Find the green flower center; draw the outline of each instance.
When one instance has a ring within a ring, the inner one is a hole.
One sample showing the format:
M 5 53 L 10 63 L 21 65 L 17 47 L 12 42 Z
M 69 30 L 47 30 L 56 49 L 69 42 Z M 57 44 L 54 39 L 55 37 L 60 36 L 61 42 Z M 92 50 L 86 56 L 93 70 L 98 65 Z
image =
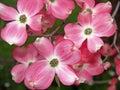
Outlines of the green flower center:
M 50 62 L 50 66 L 52 67 L 56 67 L 57 66 L 59 62 L 58 59 L 52 59 Z
M 89 8 L 85 9 L 92 14 L 93 13 L 91 9 Z
M 92 33 L 92 29 L 90 28 L 86 28 L 88 29 L 85 29 L 84 33 L 87 35 L 90 35 Z
M 25 23 L 27 20 L 26 14 L 25 16 L 24 14 L 19 17 L 19 20 L 21 23 Z

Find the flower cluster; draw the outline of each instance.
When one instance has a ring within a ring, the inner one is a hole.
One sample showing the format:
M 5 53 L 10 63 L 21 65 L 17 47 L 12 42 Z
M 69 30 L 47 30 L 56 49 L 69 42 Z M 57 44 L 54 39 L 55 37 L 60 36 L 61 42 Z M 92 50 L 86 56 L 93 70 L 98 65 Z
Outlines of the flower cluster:
M 81 10 L 78 15 L 77 19 L 77 23 L 65 23 L 64 31 L 64 35 L 55 35 L 53 30 L 53 33 L 45 37 L 43 37 L 48 28 L 50 28 L 54 26 L 56 20 L 59 19 L 65 21 L 69 16 L 75 8 L 75 4 L 73 0 L 17 0 L 17 10 L 13 8 L 0 3 L 0 17 L 2 20 L 9 21 L 5 27 L 1 31 L 1 37 L 3 40 L 11 45 L 13 44 L 18 46 L 13 50 L 13 57 L 18 63 L 13 67 L 11 71 L 12 79 L 17 83 L 24 82 L 25 86 L 31 90 L 40 89 L 47 89 L 52 83 L 55 78 L 63 84 L 68 86 L 71 85 L 78 85 L 85 82 L 90 83 L 94 80 L 92 77 L 101 74 L 111 66 L 110 62 L 105 62 L 102 60 L 102 56 L 106 56 L 106 52 L 111 56 L 117 53 L 116 49 L 112 49 L 108 44 L 104 44 L 102 37 L 111 37 L 115 33 L 117 28 L 111 15 L 112 6 L 110 2 L 107 2 L 95 4 L 95 0 L 75 0 L 76 4 L 81 8 Z M 34 42 L 30 44 L 25 47 L 18 47 L 25 43 L 28 37 L 33 35 L 38 37 Z M 120 75 L 120 64 L 119 60 L 120 58 L 116 56 L 115 61 L 117 74 Z M 108 49 L 110 49 L 109 51 L 108 53 Z

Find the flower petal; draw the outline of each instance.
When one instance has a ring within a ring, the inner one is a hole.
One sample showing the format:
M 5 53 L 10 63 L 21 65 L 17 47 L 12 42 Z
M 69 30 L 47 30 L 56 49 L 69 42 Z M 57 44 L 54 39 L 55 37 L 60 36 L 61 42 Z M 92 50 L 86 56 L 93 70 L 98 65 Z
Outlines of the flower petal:
M 5 26 L 6 27 L 2 29 L 1 34 L 2 39 L 11 45 L 14 44 L 20 46 L 24 44 L 27 38 L 26 26 L 25 28 L 25 26 L 17 25 L 19 24 L 15 21 L 9 23 Z
M 79 79 L 78 78 L 75 73 L 70 67 L 65 65 L 61 65 L 61 67 L 56 70 L 57 75 L 61 82 L 65 85 L 70 85 L 74 84 L 75 80 Z
M 12 69 L 11 71 L 12 77 L 12 78 L 16 83 L 20 83 L 24 80 L 25 74 L 25 72 L 27 68 L 24 64 L 17 64 L 19 65 L 15 65 Z
M 30 16 L 32 16 L 36 14 L 43 8 L 43 4 L 44 0 L 18 0 L 17 5 L 18 11 L 21 13 L 26 13 Z
M 5 4 L 0 3 L 0 18 L 6 21 L 15 20 L 18 14 L 17 10 L 14 9 L 14 8 L 4 5 Z
M 37 38 L 35 42 L 34 43 L 35 46 L 38 50 L 40 55 L 44 57 L 44 58 L 48 58 L 49 56 L 53 54 L 53 46 L 51 42 L 46 38 L 44 37 L 40 37 L 42 38 Z
M 89 74 L 94 75 L 98 75 L 104 72 L 104 64 L 103 66 L 102 61 L 100 57 L 99 56 L 95 56 L 93 60 L 92 59 L 91 63 L 85 64 L 84 68 Z
M 51 3 L 52 6 L 51 7 L 53 16 L 55 16 L 57 18 L 62 19 L 66 19 L 71 13 L 71 12 L 75 7 L 73 0 L 68 0 L 70 1 L 66 0 L 56 0 L 55 2 L 55 6 L 54 4 L 52 5 Z M 62 13 L 62 14 L 61 15 L 61 13 Z
M 67 24 L 64 29 L 65 33 L 65 37 L 68 39 L 72 40 L 74 42 L 75 46 L 79 48 L 85 40 L 87 38 L 82 37 L 81 34 L 82 30 L 80 25 L 74 24 L 70 24 L 72 23 L 68 24 Z
M 96 5 L 94 9 L 96 15 L 97 14 L 100 14 L 103 13 L 101 14 L 106 13 L 110 13 L 112 9 L 112 6 L 110 1 L 109 1 L 105 3 L 100 3 Z
M 54 70 L 49 68 L 47 65 L 48 63 L 44 60 L 42 60 L 33 64 L 27 69 L 26 74 L 25 81 L 25 85 L 30 89 L 38 89 L 36 90 L 40 89 L 44 89 L 48 88 L 51 84 L 53 80 L 55 75 L 55 71 Z
M 86 26 L 91 24 L 92 18 L 92 14 L 91 13 L 87 11 L 82 11 L 84 12 L 80 12 L 78 16 L 78 21 L 81 25 L 82 26 Z
M 93 8 L 95 4 L 95 0 L 76 0 L 77 4 L 82 8 L 84 8 L 86 5 L 92 8 L 92 6 Z M 84 5 L 85 5 L 85 6 L 84 7 Z
M 36 57 L 38 54 L 36 48 L 31 44 L 26 47 L 16 47 L 13 51 L 13 56 L 15 60 L 21 63 L 27 64 L 29 61 L 32 62 L 36 61 Z
M 91 53 L 95 53 L 96 52 L 102 47 L 104 43 L 101 38 L 97 37 L 91 37 L 93 38 L 88 38 L 87 41 L 87 45 L 88 49 Z
M 28 24 L 33 31 L 41 31 L 42 27 L 41 18 L 42 20 L 42 15 L 36 15 L 31 17 L 31 22 Z
M 80 49 L 77 49 L 74 45 L 72 41 L 68 40 L 64 40 L 60 42 L 55 46 L 55 51 L 53 52 L 57 55 L 55 56 L 59 56 L 62 61 L 63 62 L 67 64 L 73 64 L 79 61 L 80 59 L 80 54 L 81 54 L 79 50 Z
M 94 26 L 95 31 L 94 31 L 96 36 L 103 37 L 103 36 L 108 37 L 112 36 L 115 32 L 116 30 L 116 26 L 113 22 L 113 20 L 111 16 L 109 15 L 111 14 L 104 13 L 106 14 L 102 14 L 95 16 L 97 17 L 94 17 L 92 25 Z M 102 19 L 99 19 L 100 18 Z

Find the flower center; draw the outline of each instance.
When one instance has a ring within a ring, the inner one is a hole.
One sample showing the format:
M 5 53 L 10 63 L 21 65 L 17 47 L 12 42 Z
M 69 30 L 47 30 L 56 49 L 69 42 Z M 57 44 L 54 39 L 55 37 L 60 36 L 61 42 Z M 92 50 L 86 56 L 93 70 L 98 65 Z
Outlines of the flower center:
M 93 13 L 91 9 L 89 8 L 85 9 L 92 14 Z
M 48 0 L 52 3 L 56 0 Z
M 59 62 L 58 63 L 58 59 L 52 59 L 50 62 L 50 66 L 52 67 L 56 67 L 57 66 Z
M 25 16 L 24 14 L 19 17 L 19 20 L 21 23 L 25 23 L 27 20 L 26 14 Z
M 86 28 L 88 29 L 85 29 L 84 33 L 87 35 L 90 35 L 92 33 L 92 29 L 90 28 Z

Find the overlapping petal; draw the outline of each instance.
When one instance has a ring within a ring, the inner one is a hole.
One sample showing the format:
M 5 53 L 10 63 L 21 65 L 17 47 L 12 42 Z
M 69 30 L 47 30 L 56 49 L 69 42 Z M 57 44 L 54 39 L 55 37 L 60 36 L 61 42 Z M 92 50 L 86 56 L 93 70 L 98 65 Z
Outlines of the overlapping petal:
M 75 47 L 72 41 L 68 40 L 64 40 L 60 42 L 60 43 L 56 45 L 54 53 L 58 56 L 60 57 L 61 61 L 62 61 L 67 64 L 73 64 L 79 61 L 81 56 L 81 53 L 78 48 Z
M 38 50 L 41 56 L 45 57 L 43 58 L 48 58 L 49 56 L 53 54 L 53 49 L 54 49 L 52 44 L 51 43 L 47 38 L 43 37 L 39 38 L 38 37 L 34 43 L 35 46 Z
M 42 15 L 38 14 L 40 15 L 36 15 L 31 17 L 31 21 L 28 25 L 30 26 L 33 31 L 41 31 L 42 27 L 42 21 L 41 23 Z
M 93 37 L 95 38 L 87 38 L 87 45 L 88 49 L 91 53 L 95 53 L 97 51 L 102 47 L 104 43 L 101 38 L 97 37 Z
M 25 80 L 25 85 L 30 89 L 44 89 L 48 88 L 51 84 L 53 80 L 55 75 L 55 71 L 54 70 L 49 68 L 47 64 L 48 64 L 46 60 L 42 60 L 42 61 L 37 62 L 31 65 L 27 70 Z
M 29 47 L 18 47 L 13 50 L 13 56 L 15 60 L 21 63 L 25 64 L 29 62 L 29 61 L 34 62 L 36 61 L 36 58 L 38 54 L 36 48 L 31 44 L 29 45 L 27 46 Z
M 24 80 L 25 72 L 27 68 L 28 67 L 23 64 L 17 64 L 19 65 L 15 65 L 12 69 L 11 71 L 12 77 L 12 78 L 16 83 L 20 83 Z
M 74 72 L 70 67 L 66 65 L 62 65 L 61 67 L 56 70 L 57 75 L 62 83 L 65 85 L 70 85 L 74 84 L 75 80 L 79 79 L 78 78 Z
M 81 26 L 76 24 L 70 24 L 72 23 L 68 24 L 67 24 L 64 29 L 66 38 L 72 40 L 74 43 L 76 47 L 80 47 L 86 38 L 81 36 L 82 30 Z

